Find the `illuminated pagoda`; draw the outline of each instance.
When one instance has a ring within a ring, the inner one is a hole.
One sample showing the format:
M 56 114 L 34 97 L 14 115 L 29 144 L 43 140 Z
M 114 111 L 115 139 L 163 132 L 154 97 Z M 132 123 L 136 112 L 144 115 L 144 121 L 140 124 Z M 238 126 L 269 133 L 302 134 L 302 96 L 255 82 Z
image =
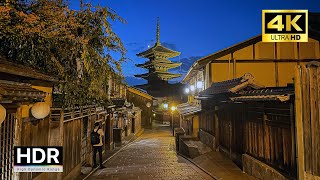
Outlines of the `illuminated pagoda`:
M 176 92 L 171 91 L 176 88 L 180 84 L 168 84 L 168 80 L 182 76 L 180 74 L 176 74 L 168 72 L 169 69 L 175 68 L 181 66 L 182 63 L 174 63 L 167 58 L 172 58 L 180 55 L 180 52 L 175 51 L 165 47 L 160 43 L 160 28 L 159 19 L 158 17 L 157 22 L 156 42 L 154 46 L 142 52 L 137 54 L 137 56 L 150 59 L 142 64 L 136 64 L 137 67 L 148 69 L 148 73 L 143 74 L 135 75 L 135 77 L 144 78 L 149 82 L 146 84 L 135 86 L 145 90 L 151 95 L 155 97 L 159 97 L 170 96 Z

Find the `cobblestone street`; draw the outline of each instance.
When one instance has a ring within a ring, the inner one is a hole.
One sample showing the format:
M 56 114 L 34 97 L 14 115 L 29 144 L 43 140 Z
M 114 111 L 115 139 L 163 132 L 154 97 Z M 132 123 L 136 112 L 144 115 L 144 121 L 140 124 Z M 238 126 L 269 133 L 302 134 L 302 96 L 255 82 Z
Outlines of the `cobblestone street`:
M 192 179 L 196 180 L 201 179 L 212 179 L 211 177 L 185 159 L 176 154 L 175 149 L 174 138 L 173 138 L 169 127 L 164 127 L 158 126 L 152 130 L 146 130 L 144 134 L 136 141 L 120 152 L 109 161 L 104 164 L 106 168 L 95 172 L 90 178 L 91 179 L 138 179 L 177 179 Z

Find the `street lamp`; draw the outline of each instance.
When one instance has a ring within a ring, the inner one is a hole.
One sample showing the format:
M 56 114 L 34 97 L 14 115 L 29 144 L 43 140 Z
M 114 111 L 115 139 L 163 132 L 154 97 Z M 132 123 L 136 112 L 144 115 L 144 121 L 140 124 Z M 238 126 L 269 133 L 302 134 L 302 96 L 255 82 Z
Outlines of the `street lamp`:
M 172 133 L 174 137 L 174 128 L 173 115 L 174 112 L 177 108 L 174 106 L 172 106 L 171 109 L 171 113 L 172 117 L 171 115 L 172 123 Z

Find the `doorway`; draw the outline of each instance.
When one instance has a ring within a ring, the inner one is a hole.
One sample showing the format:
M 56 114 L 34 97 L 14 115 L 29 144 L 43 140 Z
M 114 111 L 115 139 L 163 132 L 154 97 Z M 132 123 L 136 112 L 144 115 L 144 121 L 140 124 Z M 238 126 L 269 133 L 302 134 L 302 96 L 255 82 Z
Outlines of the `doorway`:
M 131 127 L 132 133 L 135 133 L 135 118 L 132 118 L 132 129 Z

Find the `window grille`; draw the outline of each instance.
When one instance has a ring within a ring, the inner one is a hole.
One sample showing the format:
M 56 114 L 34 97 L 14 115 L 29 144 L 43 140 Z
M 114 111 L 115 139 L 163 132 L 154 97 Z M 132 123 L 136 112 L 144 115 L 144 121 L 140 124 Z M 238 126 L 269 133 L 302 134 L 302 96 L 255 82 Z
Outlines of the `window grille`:
M 3 121 L 0 128 L 0 175 L 0 179 L 12 180 L 13 178 L 13 173 L 14 153 L 14 133 L 15 129 L 14 124 L 16 118 L 16 114 L 14 113 L 7 113 L 6 120 Z

